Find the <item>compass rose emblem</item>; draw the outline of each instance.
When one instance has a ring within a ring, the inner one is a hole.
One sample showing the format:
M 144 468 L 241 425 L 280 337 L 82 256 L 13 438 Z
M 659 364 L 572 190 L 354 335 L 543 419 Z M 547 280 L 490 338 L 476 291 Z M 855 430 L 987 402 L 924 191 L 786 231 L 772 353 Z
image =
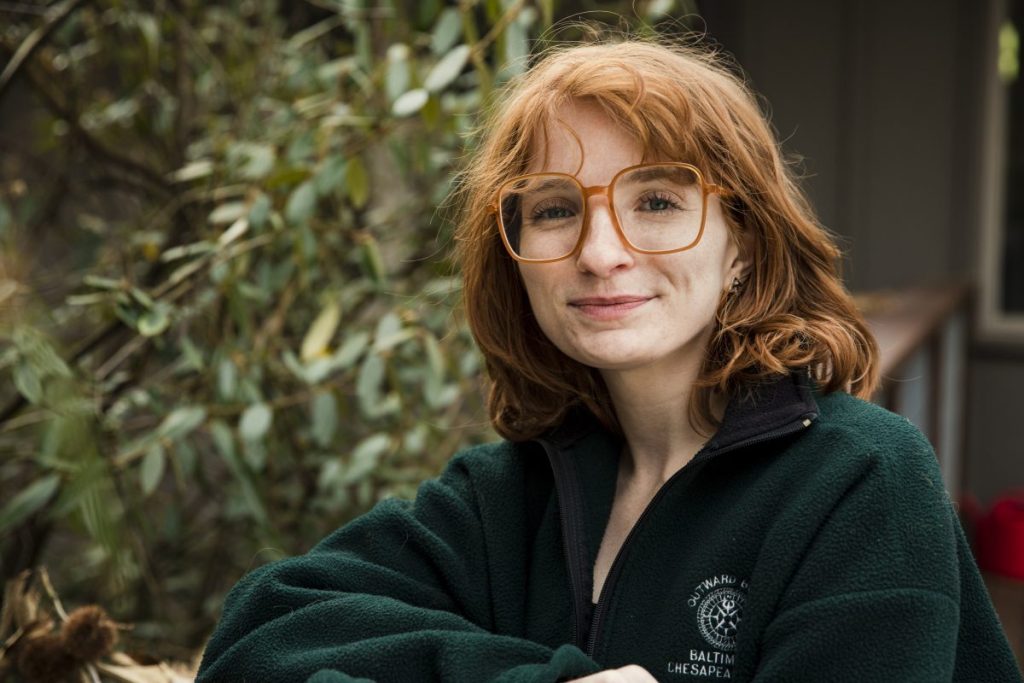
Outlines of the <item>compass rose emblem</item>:
M 718 649 L 728 652 L 735 650 L 737 629 L 741 620 L 745 597 L 744 593 L 734 587 L 724 587 L 713 591 L 705 596 L 700 604 L 697 614 L 699 630 L 707 642 Z

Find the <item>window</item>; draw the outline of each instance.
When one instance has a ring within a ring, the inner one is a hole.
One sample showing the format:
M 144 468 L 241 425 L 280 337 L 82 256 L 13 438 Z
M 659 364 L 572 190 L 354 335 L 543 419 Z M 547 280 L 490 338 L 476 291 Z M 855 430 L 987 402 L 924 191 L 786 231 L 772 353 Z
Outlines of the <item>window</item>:
M 988 95 L 985 116 L 985 169 L 982 179 L 982 241 L 980 271 L 981 296 L 979 316 L 980 334 L 985 340 L 1024 342 L 1024 80 L 1021 73 L 1021 36 L 1024 31 L 1024 0 L 1003 0 L 999 4 L 998 22 L 993 28 L 995 46 L 986 84 Z

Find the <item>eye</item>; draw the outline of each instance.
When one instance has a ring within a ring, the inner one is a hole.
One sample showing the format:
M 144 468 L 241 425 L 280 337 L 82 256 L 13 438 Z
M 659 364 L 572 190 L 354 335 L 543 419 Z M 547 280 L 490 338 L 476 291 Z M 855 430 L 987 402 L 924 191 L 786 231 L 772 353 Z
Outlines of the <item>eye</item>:
M 653 212 L 666 212 L 672 210 L 679 210 L 683 207 L 671 196 L 666 194 L 655 192 L 651 192 L 640 197 L 638 201 L 639 210 Z
M 530 214 L 531 219 L 535 221 L 555 221 L 569 219 L 575 216 L 575 209 L 566 203 L 558 200 L 549 200 L 540 203 L 534 207 Z

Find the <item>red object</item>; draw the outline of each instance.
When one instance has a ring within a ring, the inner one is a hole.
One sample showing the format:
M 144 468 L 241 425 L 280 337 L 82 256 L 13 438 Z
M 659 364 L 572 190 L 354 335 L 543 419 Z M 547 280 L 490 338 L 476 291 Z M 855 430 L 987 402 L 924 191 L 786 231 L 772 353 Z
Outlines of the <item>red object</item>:
M 984 515 L 984 511 L 978 499 L 971 493 L 968 492 L 963 494 L 959 502 L 958 511 L 960 520 L 969 538 L 974 539 L 978 527 Z
M 988 513 L 978 521 L 976 537 L 976 557 L 979 567 L 983 570 L 1024 581 L 1024 491 L 1015 491 L 998 498 Z

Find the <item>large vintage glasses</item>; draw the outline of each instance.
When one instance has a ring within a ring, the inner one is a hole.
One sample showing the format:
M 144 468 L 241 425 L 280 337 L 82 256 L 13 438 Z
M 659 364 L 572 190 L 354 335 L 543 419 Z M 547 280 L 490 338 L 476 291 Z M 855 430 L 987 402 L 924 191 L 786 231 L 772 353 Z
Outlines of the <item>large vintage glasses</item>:
M 511 256 L 521 262 L 544 263 L 565 259 L 579 251 L 586 236 L 588 199 L 595 195 L 605 195 L 616 228 L 629 247 L 638 252 L 648 254 L 668 254 L 695 247 L 704 232 L 708 194 L 729 194 L 724 188 L 706 182 L 697 167 L 684 163 L 655 163 L 629 167 L 619 171 L 607 186 L 584 187 L 574 176 L 558 173 L 534 173 L 513 178 L 500 187 L 493 210 L 497 215 L 503 241 Z

